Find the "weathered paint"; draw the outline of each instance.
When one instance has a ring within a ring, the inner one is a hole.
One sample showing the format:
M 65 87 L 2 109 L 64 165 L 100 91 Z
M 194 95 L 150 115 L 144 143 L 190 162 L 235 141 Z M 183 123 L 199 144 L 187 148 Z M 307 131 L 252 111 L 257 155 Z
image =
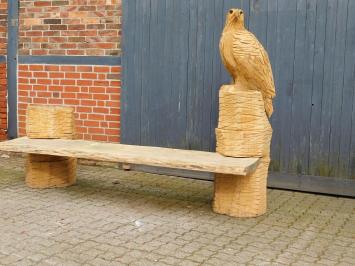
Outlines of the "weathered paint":
M 206 150 L 214 151 L 215 147 L 215 138 L 214 129 L 217 125 L 218 109 L 218 90 L 221 85 L 229 82 L 230 78 L 221 64 L 218 47 L 220 35 L 223 29 L 225 12 L 231 7 L 244 8 L 248 27 L 253 31 L 268 50 L 274 73 L 278 95 L 275 100 L 275 113 L 271 120 L 274 131 L 271 169 L 278 172 L 303 175 L 330 176 L 337 178 L 355 178 L 355 62 L 355 15 L 355 1 L 347 0 L 280 0 L 276 1 L 240 0 L 186 0 L 178 1 L 156 0 L 123 0 L 124 27 L 123 68 L 124 74 L 122 98 L 122 141 L 131 144 L 144 144 L 189 149 Z

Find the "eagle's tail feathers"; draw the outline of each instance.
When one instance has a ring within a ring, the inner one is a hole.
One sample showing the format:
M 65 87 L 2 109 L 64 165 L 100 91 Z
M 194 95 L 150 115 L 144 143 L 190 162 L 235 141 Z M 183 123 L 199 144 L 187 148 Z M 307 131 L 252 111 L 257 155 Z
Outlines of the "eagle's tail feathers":
M 273 107 L 272 98 L 264 98 L 264 104 L 266 113 L 269 119 L 272 116 L 273 112 Z

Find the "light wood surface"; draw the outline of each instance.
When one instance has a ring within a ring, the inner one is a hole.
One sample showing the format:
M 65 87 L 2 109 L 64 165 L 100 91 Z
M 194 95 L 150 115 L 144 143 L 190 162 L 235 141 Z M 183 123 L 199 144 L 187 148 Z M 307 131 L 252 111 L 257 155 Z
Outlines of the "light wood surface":
M 76 182 L 76 177 L 77 159 L 73 158 L 61 157 L 56 156 L 40 155 L 28 154 L 26 162 L 26 185 L 32 188 L 40 189 L 47 188 L 52 188 L 67 187 L 72 185 Z
M 104 161 L 146 165 L 171 168 L 210 172 L 245 176 L 255 171 L 259 163 L 259 158 L 237 158 L 225 157 L 216 153 L 173 149 L 154 147 L 126 145 L 118 144 L 102 143 L 79 140 L 67 140 L 29 139 L 25 137 L 1 143 L 0 144 L 0 150 L 4 151 L 26 153 L 49 155 Z
M 50 139 L 71 139 L 75 138 L 75 125 L 74 108 L 70 107 L 58 106 L 36 105 L 29 105 L 27 110 L 26 125 L 26 133 L 29 138 L 39 139 L 43 138 Z
M 213 206 L 213 210 L 218 213 L 236 217 L 255 217 L 265 213 L 267 206 L 267 178 L 270 161 L 270 147 L 272 135 L 272 128 L 268 119 L 273 113 L 272 100 L 275 96 L 275 89 L 271 65 L 266 51 L 256 37 L 244 27 L 244 15 L 241 9 L 232 9 L 227 12 L 226 22 L 220 42 L 220 50 L 223 63 L 233 79 L 232 84 L 221 87 L 219 95 L 219 122 L 216 130 L 217 152 L 226 156 L 239 157 L 261 157 L 260 162 L 255 172 L 243 177 L 236 175 L 215 174 L 215 186 Z
M 260 132 L 264 131 L 265 127 L 264 123 L 265 119 L 265 113 L 262 95 L 259 91 L 248 90 L 244 90 L 236 85 L 223 85 L 219 91 L 219 111 L 218 128 L 222 129 L 240 131 L 246 130 Z
M 217 146 L 216 148 L 217 152 L 225 156 L 238 157 L 256 157 L 260 158 L 263 157 L 263 151 L 266 145 L 266 137 L 265 132 L 260 132 L 248 130 L 240 131 L 229 130 L 225 130 L 217 128 L 216 131 Z
M 269 147 L 268 139 L 270 134 L 272 134 L 272 129 L 265 112 L 262 94 L 258 91 L 248 90 L 238 87 L 238 85 L 224 85 L 220 88 L 219 97 L 219 118 L 218 127 L 216 130 L 216 151 L 224 156 L 237 157 L 263 157 L 264 155 L 265 146 Z
M 268 169 L 270 161 L 270 146 L 272 135 L 272 129 L 266 114 L 264 110 L 264 106 L 260 92 L 240 89 L 235 85 L 223 85 L 220 91 L 220 108 L 219 128 L 216 129 L 217 149 L 218 153 L 234 157 L 261 157 L 260 162 L 255 172 L 245 176 L 219 174 L 215 174 L 215 185 L 213 209 L 216 213 L 225 214 L 235 217 L 255 217 L 266 213 L 267 193 L 267 181 Z
M 261 91 L 263 98 L 265 107 L 265 111 L 270 118 L 274 110 L 273 109 L 272 99 L 275 97 L 275 88 L 272 70 L 268 54 L 262 45 L 254 35 L 245 28 L 244 21 L 244 14 L 242 10 L 238 9 L 232 9 L 227 12 L 225 26 L 220 41 L 220 52 L 223 63 L 233 79 L 233 83 L 239 88 Z
M 235 217 L 256 217 L 265 214 L 267 210 L 267 179 L 270 160 L 268 156 L 263 157 L 255 172 L 245 176 L 218 174 L 215 175 L 214 185 L 215 187 L 214 193 L 213 210 L 217 213 L 224 214 Z M 271 133 L 269 136 L 269 144 L 271 139 Z
M 70 107 L 60 106 L 34 105 L 30 105 L 27 110 L 27 115 L 26 126 L 27 136 L 31 139 L 75 139 L 75 125 L 74 108 Z M 28 154 L 26 164 L 26 183 L 28 187 L 41 189 L 48 188 L 65 187 L 73 185 L 76 180 L 77 159 L 64 157 L 46 155 Z

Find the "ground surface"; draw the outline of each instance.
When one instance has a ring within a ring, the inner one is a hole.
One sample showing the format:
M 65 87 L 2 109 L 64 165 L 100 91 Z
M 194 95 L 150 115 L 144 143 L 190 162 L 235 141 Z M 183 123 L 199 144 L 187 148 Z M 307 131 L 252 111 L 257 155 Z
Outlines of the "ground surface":
M 212 183 L 185 179 L 132 172 L 124 172 L 111 168 L 87 166 L 80 166 L 77 185 L 67 189 L 35 190 L 27 188 L 24 184 L 23 159 L 17 158 L 0 158 L 0 265 L 173 265 L 283 265 L 355 265 L 355 200 L 275 190 L 269 190 L 269 210 L 267 215 L 254 219 L 235 219 L 215 214 L 210 210 L 213 188 Z

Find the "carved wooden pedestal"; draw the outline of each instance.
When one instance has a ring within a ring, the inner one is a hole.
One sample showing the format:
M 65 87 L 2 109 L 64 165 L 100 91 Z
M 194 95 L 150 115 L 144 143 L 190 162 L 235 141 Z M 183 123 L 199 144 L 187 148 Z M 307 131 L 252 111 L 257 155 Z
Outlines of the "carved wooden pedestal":
M 73 108 L 68 107 L 32 105 L 28 107 L 27 114 L 27 121 L 26 128 L 28 137 L 36 139 L 75 139 L 74 112 Z M 32 188 L 45 188 L 66 187 L 74 184 L 76 180 L 76 175 L 77 159 L 71 158 L 53 156 L 29 154 L 27 158 L 26 167 L 26 184 Z
M 26 131 L 27 137 L 34 139 L 75 139 L 75 125 L 74 127 L 75 120 L 74 113 L 74 109 L 70 107 L 55 106 L 35 105 L 30 105 L 27 110 Z
M 272 134 L 272 129 L 265 112 L 264 104 L 260 91 L 241 90 L 232 84 L 221 88 L 220 93 L 220 107 L 219 124 L 216 130 L 217 140 L 217 151 L 225 156 L 236 157 L 257 157 L 262 158 L 260 163 L 255 172 L 247 176 L 215 174 L 215 191 L 213 207 L 214 211 L 221 214 L 225 214 L 236 217 L 253 217 L 261 215 L 266 212 L 266 201 L 267 179 L 268 169 L 270 161 L 270 146 Z
M 34 155 L 30 154 L 27 158 L 26 167 L 26 183 L 29 187 L 34 188 L 46 188 L 65 187 L 70 186 L 74 184 L 76 180 L 76 174 L 77 160 L 74 158 L 59 157 L 55 156 L 39 155 Z

